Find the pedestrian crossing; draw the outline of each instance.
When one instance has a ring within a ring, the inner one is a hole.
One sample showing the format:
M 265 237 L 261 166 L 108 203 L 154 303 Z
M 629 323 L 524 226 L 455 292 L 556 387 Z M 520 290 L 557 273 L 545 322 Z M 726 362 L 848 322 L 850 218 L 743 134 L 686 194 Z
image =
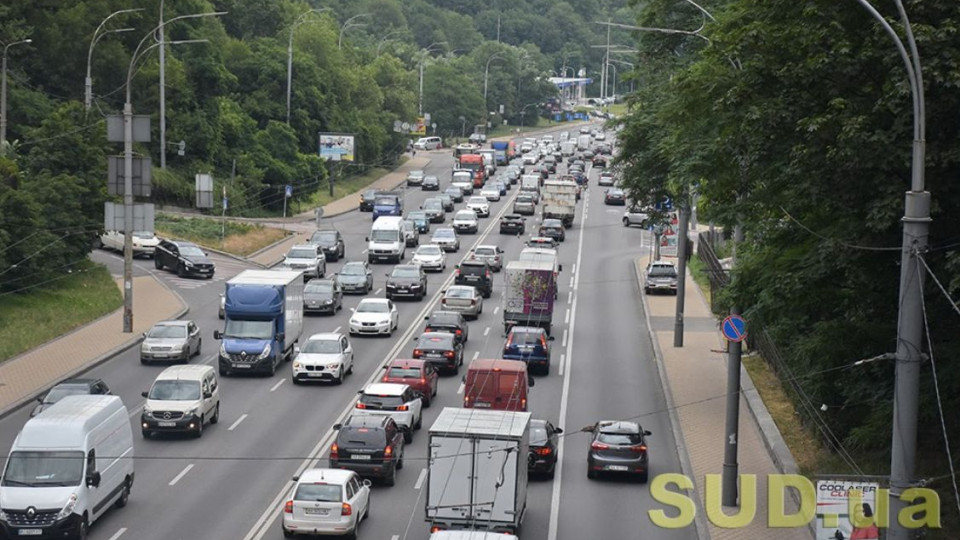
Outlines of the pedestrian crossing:
M 216 266 L 214 277 L 210 280 L 198 277 L 180 277 L 175 273 L 165 270 L 154 270 L 151 260 L 147 262 L 143 269 L 149 268 L 155 275 L 169 285 L 179 290 L 195 290 L 213 284 L 219 289 L 223 289 L 223 283 L 243 271 L 255 267 L 250 263 L 215 254 L 210 254 L 209 258 Z

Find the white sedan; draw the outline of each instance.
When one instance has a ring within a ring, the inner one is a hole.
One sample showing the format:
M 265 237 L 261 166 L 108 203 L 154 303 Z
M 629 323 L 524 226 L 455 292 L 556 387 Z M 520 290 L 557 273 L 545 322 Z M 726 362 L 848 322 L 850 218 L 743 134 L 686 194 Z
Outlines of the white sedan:
M 501 197 L 500 190 L 495 184 L 491 184 L 493 185 L 483 187 L 483 188 L 479 194 L 489 201 L 499 201 Z
M 354 361 L 354 353 L 348 338 L 340 333 L 318 333 L 309 337 L 302 347 L 296 351 L 296 357 L 292 364 L 292 381 L 295 385 L 305 381 L 330 381 L 341 385 L 346 375 L 353 373 Z
M 444 252 L 439 245 L 433 244 L 425 244 L 418 247 L 412 259 L 412 263 L 420 266 L 425 271 L 434 271 L 441 272 L 446 269 L 446 261 Z
M 398 311 L 392 300 L 379 298 L 364 298 L 358 305 L 349 321 L 349 331 L 351 335 L 387 334 L 389 337 L 398 326 Z
M 490 209 L 489 202 L 486 197 L 480 196 L 472 197 L 467 201 L 466 207 L 474 211 L 478 217 L 489 217 L 490 213 Z
M 457 212 L 454 217 L 452 224 L 453 228 L 459 233 L 477 233 L 479 229 L 479 223 L 477 215 L 472 209 L 465 209 Z

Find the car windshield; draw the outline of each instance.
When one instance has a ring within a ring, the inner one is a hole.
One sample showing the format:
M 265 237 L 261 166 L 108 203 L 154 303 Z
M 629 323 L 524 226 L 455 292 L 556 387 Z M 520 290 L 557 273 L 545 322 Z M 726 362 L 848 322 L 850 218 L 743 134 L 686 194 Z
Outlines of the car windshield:
M 380 409 L 393 410 L 405 404 L 400 396 L 376 395 L 363 393 L 359 399 L 359 403 L 363 404 L 365 409 Z
M 84 452 L 76 451 L 14 451 L 9 456 L 3 476 L 2 487 L 79 486 L 83 477 L 84 459 Z
M 180 249 L 180 254 L 184 256 L 205 256 L 201 249 L 195 246 L 181 246 Z
M 461 211 L 456 214 L 455 220 L 466 220 L 471 221 L 476 220 L 476 215 L 471 209 L 466 211 Z
M 315 232 L 311 237 L 311 242 L 318 243 L 331 243 L 336 242 L 337 237 L 336 232 Z
M 529 444 L 539 446 L 545 445 L 548 441 L 547 432 L 545 427 L 539 426 L 531 426 L 530 431 L 530 440 Z
M 301 349 L 301 353 L 316 354 L 333 354 L 341 352 L 340 349 L 339 339 L 317 339 L 315 340 L 308 340 Z
M 416 368 L 392 367 L 388 369 L 387 377 L 405 379 L 420 379 L 420 370 Z
M 435 176 L 426 176 L 423 181 L 426 183 L 436 183 L 440 180 Z
M 602 432 L 598 434 L 597 440 L 602 443 L 616 445 L 636 445 L 642 443 L 642 438 L 639 434 L 619 433 L 604 433 Z
M 425 349 L 452 349 L 453 336 L 449 334 L 441 334 L 432 333 L 421 335 L 418 340 L 417 347 Z
M 446 293 L 446 297 L 451 298 L 473 298 L 474 296 L 472 288 L 450 288 Z
M 48 404 L 52 404 L 69 395 L 80 395 L 89 393 L 89 387 L 86 385 L 60 385 L 51 389 L 43 399 L 43 403 Z
M 468 172 L 464 173 L 454 173 L 453 176 L 452 182 L 471 182 L 471 174 Z
M 438 210 L 442 208 L 442 200 L 434 198 L 429 200 L 425 201 L 424 205 L 424 209 L 433 210 Z
M 481 256 L 494 256 L 497 254 L 495 248 L 478 247 L 474 250 L 474 254 Z
M 364 199 L 371 200 L 376 197 L 377 193 L 377 190 L 373 189 L 364 192 L 362 196 Z
M 148 399 L 154 400 L 171 401 L 191 401 L 200 399 L 201 395 L 201 386 L 198 381 L 176 380 L 158 380 L 153 385 L 148 395 Z
M 398 199 L 395 197 L 377 197 L 375 201 L 375 205 L 380 206 L 394 206 L 398 204 Z
M 469 199 L 469 204 L 476 204 L 485 205 L 487 204 L 487 200 L 483 197 L 471 197 L 470 201 Z
M 232 319 L 228 318 L 223 335 L 228 338 L 239 338 L 269 340 L 273 338 L 273 321 L 243 320 Z
M 510 334 L 509 343 L 517 345 L 531 345 L 539 343 L 541 336 L 538 332 L 519 331 L 515 331 Z
M 650 268 L 648 276 L 653 277 L 677 277 L 676 269 L 672 266 L 664 265 L 655 265 Z
M 342 490 L 340 485 L 320 483 L 300 483 L 294 496 L 294 500 L 300 501 L 319 502 L 341 502 L 341 498 Z
M 361 302 L 356 309 L 356 313 L 385 313 L 389 312 L 389 308 L 387 307 L 386 303 L 380 302 Z
M 454 238 L 456 233 L 451 229 L 439 229 L 433 234 L 434 238 Z
M 341 268 L 340 275 L 355 276 L 362 276 L 366 274 L 365 269 L 362 264 L 348 263 Z
M 408 215 L 409 219 L 416 221 L 418 220 L 425 221 L 427 218 L 425 213 L 423 212 L 410 212 Z
M 413 170 L 409 172 L 408 176 L 413 177 L 423 177 L 424 175 L 424 171 L 420 170 Z
M 431 245 L 425 245 L 418 248 L 416 255 L 429 255 L 433 256 L 440 255 L 442 252 L 439 246 Z
M 394 268 L 391 274 L 391 277 L 398 278 L 415 278 L 419 277 L 419 271 L 418 267 L 412 266 L 399 266 Z
M 340 431 L 338 439 L 341 445 L 346 444 L 352 446 L 369 446 L 382 448 L 385 444 L 385 433 L 383 429 L 372 429 L 364 427 L 343 426 Z
M 185 326 L 179 325 L 159 325 L 151 328 L 147 334 L 147 338 L 162 339 L 170 339 L 185 338 L 187 335 L 187 330 Z
M 392 242 L 397 240 L 397 232 L 394 230 L 376 229 L 371 232 L 371 240 L 375 242 L 379 241 L 382 242 Z
M 516 202 L 519 203 L 532 203 L 533 201 L 533 197 L 529 195 L 519 195 L 517 198 Z
M 311 282 L 306 285 L 304 291 L 306 293 L 328 293 L 333 291 L 334 286 L 332 282 L 324 281 L 319 282 Z
M 562 223 L 558 220 L 554 219 L 546 219 L 548 220 L 544 220 L 542 225 L 543 227 L 552 228 L 558 228 L 562 227 Z
M 611 196 L 622 196 L 624 192 L 618 189 L 612 189 L 607 192 Z
M 445 193 L 450 194 L 462 195 L 462 191 L 460 187 L 454 186 L 453 186 L 446 188 Z
M 312 259 L 316 258 L 316 252 L 312 250 L 308 249 L 293 249 L 288 253 L 287 257 L 293 259 Z

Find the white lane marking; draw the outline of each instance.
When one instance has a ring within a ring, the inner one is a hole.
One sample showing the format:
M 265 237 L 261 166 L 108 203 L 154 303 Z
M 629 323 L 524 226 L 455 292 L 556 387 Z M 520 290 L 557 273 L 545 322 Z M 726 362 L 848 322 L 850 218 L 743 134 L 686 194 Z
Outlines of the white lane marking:
M 109 540 L 116 540 L 120 538 L 127 530 L 127 528 L 121 528 L 112 536 L 111 536 Z
M 378 288 L 376 292 L 375 293 L 376 295 L 380 294 L 383 290 L 382 288 Z
M 399 540 L 400 536 L 398 535 L 392 535 L 391 538 L 391 540 Z
M 572 274 L 575 275 L 576 273 L 577 268 L 577 264 L 575 262 L 572 268 Z
M 340 326 L 339 326 L 334 329 L 333 333 L 336 333 L 340 331 L 342 327 Z
M 242 414 L 235 422 L 228 427 L 228 431 L 232 431 L 244 420 L 248 417 L 248 414 Z
M 194 464 L 188 464 L 182 471 L 169 482 L 168 486 L 173 486 L 177 484 L 194 466 Z
M 565 367 L 565 361 L 566 355 L 562 353 L 560 359 L 559 372 L 559 376 L 563 376 L 564 375 Z
M 564 324 L 569 324 L 570 314 L 570 310 L 571 309 L 567 308 L 565 313 Z
M 495 315 L 497 314 L 499 310 L 499 306 L 496 306 L 494 309 L 493 314 Z
M 416 490 L 420 490 L 427 476 L 427 469 L 422 469 L 416 482 L 414 488 Z
M 573 291 L 569 291 L 568 293 L 568 297 L 567 302 L 568 304 L 572 303 L 573 297 Z M 572 284 L 571 285 L 572 287 Z
M 569 286 L 572 290 L 574 283 L 575 276 L 571 276 Z M 572 294 L 572 291 L 571 292 Z
M 562 339 L 562 346 L 566 348 L 568 341 L 568 330 L 564 328 L 564 331 Z
M 472 359 L 475 360 L 479 357 L 479 351 L 475 351 L 473 355 Z
M 367 248 L 366 250 L 365 248 L 362 252 L 362 254 L 367 254 L 368 252 Z
M 551 500 L 550 515 L 547 540 L 556 540 L 558 532 L 560 497 L 562 482 L 562 477 L 564 450 L 566 437 L 561 437 L 558 443 L 557 454 L 558 456 Z M 566 375 L 563 382 L 559 415 L 560 424 L 565 425 L 569 396 L 569 392 L 571 380 L 573 339 L 571 339 L 566 351 L 566 358 L 570 358 L 570 363 L 566 368 Z M 571 322 L 569 328 L 571 335 L 574 333 L 576 320 L 577 305 L 579 300 L 579 295 L 572 306 Z M 584 233 L 579 236 L 577 259 L 576 263 L 578 267 L 581 261 Z M 589 205 L 589 191 L 584 204 Z M 576 277 L 576 284 L 579 284 L 579 273 Z M 566 337 L 566 329 L 563 337 Z M 584 218 L 583 223 L 587 224 Z
M 281 378 L 280 380 L 271 387 L 270 392 L 274 391 L 282 385 L 286 380 L 285 378 Z
M 462 381 L 458 387 L 457 394 L 463 394 L 465 387 L 465 385 Z
M 483 335 L 486 336 L 488 335 L 490 331 L 490 327 L 486 327 Z

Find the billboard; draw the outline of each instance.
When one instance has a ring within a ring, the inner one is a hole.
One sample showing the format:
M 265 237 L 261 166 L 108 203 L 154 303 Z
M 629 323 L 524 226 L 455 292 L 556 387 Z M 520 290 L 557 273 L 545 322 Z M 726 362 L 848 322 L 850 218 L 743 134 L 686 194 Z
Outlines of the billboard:
M 417 121 L 415 125 L 411 126 L 410 134 L 425 136 L 427 132 L 426 130 L 427 126 L 427 119 L 423 117 L 418 117 Z
M 816 485 L 816 540 L 879 539 L 878 528 L 869 522 L 877 508 L 876 500 L 879 487 L 878 483 L 847 480 L 817 480 Z
M 331 133 L 319 133 L 319 154 L 322 159 L 336 161 L 347 161 L 351 162 L 355 161 L 354 138 L 353 134 Z
M 679 238 L 678 217 L 676 213 L 671 213 L 669 219 L 660 238 L 660 255 L 663 257 L 678 257 L 678 242 Z

